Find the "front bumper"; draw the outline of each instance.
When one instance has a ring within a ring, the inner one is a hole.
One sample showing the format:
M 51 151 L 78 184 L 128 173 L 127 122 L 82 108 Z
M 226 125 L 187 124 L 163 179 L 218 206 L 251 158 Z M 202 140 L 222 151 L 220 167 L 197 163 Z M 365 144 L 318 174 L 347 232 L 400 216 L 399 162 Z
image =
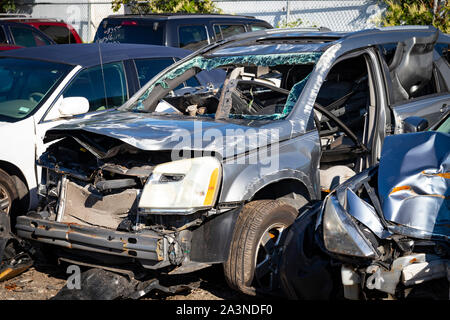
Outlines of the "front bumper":
M 86 226 L 70 223 L 63 223 L 37 218 L 26 216 L 18 216 L 16 225 L 17 233 L 21 238 L 58 246 L 70 249 L 77 249 L 81 251 L 118 256 L 125 258 L 131 258 L 140 262 L 144 268 L 153 269 L 161 268 L 170 264 L 168 256 L 169 239 L 160 234 L 150 231 L 131 233 L 118 231 L 102 228 Z

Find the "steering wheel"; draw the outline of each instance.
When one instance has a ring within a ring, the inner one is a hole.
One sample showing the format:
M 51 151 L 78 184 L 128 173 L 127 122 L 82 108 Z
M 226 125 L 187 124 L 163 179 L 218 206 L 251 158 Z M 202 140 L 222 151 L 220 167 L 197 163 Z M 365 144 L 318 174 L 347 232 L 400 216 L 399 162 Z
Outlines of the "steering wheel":
M 29 95 L 29 100 L 37 102 L 39 102 L 44 96 L 45 95 L 39 92 L 34 92 Z M 36 99 L 33 97 L 38 97 L 38 99 Z
M 240 84 L 252 86 L 257 86 L 264 87 L 270 90 L 283 94 L 287 96 L 289 95 L 289 90 L 283 89 L 267 83 L 253 80 L 238 80 L 238 86 Z M 257 98 L 253 96 L 252 97 L 253 103 L 250 109 L 254 114 L 258 114 L 260 112 L 264 109 L 264 103 Z
M 361 148 L 365 151 L 368 151 L 365 145 L 360 142 L 355 134 L 340 120 L 332 113 L 326 109 L 321 105 L 319 103 L 315 102 L 314 104 L 314 108 L 323 114 L 329 119 L 334 121 L 342 130 L 355 144 L 357 146 Z M 317 129 L 320 130 L 320 128 Z

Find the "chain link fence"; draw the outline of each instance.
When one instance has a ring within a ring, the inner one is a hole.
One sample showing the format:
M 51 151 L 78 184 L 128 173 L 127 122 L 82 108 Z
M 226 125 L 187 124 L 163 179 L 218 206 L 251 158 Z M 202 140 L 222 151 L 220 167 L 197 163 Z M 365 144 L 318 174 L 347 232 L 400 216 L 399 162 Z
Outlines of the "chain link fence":
M 295 22 L 301 26 L 318 26 L 327 27 L 335 31 L 348 31 L 369 28 L 375 26 L 375 20 L 386 7 L 381 0 L 317 0 L 313 1 L 305 0 L 296 0 L 274 1 L 260 0 L 256 1 L 248 0 L 213 0 L 224 13 L 253 16 L 266 21 L 276 27 Z M 96 29 L 103 18 L 114 13 L 111 7 L 111 0 L 53 0 L 49 1 L 43 0 L 22 0 L 17 3 L 18 12 L 27 13 L 37 18 L 52 18 L 64 21 L 74 26 L 84 42 L 92 42 Z M 117 14 L 124 14 L 124 8 L 122 7 Z
M 377 0 L 317 0 L 313 1 L 301 0 L 275 1 L 268 1 L 264 0 L 254 1 L 218 0 L 214 0 L 219 8 L 220 8 L 226 13 L 254 16 L 260 19 L 267 21 L 275 27 L 280 26 L 284 26 L 288 23 L 296 22 L 303 27 L 316 26 L 327 27 L 334 31 L 348 31 L 364 29 L 374 27 L 377 19 L 386 8 L 384 2 Z

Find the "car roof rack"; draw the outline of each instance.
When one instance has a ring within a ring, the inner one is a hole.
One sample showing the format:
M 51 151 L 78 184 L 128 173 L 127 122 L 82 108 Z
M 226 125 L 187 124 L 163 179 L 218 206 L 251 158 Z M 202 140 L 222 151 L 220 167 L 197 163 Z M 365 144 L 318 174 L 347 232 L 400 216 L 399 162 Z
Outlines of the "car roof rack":
M 0 13 L 0 19 L 4 20 L 7 19 L 27 18 L 31 18 L 31 15 L 29 14 L 11 13 Z
M 228 17 L 244 18 L 248 18 L 257 19 L 253 16 L 241 15 L 226 14 L 212 13 L 190 13 L 178 12 L 176 13 L 170 12 L 166 13 L 154 13 L 136 14 L 132 13 L 128 14 L 121 14 L 117 15 L 117 14 L 110 15 L 106 18 L 116 18 L 137 17 L 142 17 L 142 18 L 155 16 L 158 17 L 163 17 L 190 16 L 207 16 Z

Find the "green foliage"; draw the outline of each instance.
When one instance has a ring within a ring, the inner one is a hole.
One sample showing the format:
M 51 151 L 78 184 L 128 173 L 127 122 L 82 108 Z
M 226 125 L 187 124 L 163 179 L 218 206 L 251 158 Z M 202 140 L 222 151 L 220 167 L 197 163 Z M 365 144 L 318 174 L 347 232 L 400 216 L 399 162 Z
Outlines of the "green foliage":
M 144 1 L 128 0 L 112 0 L 112 8 L 115 13 L 120 9 L 122 5 L 128 5 L 131 9 L 132 13 L 138 14 L 159 13 L 219 13 L 222 11 L 216 7 L 212 0 L 150 0 L 143 2 Z
M 14 1 L 15 0 L 0 0 L 0 13 L 5 13 L 14 12 L 16 8 Z
M 438 5 L 434 7 L 435 2 L 432 0 L 384 0 L 388 6 L 385 14 L 380 21 L 382 26 L 409 25 L 432 25 L 446 33 L 450 33 L 450 27 L 449 10 L 450 12 L 449 0 L 442 1 L 438 1 Z

